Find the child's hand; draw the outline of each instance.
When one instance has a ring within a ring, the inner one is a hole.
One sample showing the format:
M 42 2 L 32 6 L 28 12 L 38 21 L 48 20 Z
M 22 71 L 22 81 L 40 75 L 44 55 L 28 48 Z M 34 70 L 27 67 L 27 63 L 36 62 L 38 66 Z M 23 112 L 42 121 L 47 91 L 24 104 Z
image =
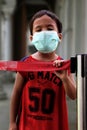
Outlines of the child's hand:
M 17 127 L 16 123 L 14 123 L 10 125 L 9 130 L 18 130 Z
M 8 130 L 17 130 L 17 128 L 11 128 Z
M 68 75 L 68 71 L 66 70 L 63 70 L 59 71 L 55 71 L 54 73 L 62 80 L 64 80 Z M 64 62 L 64 60 L 56 60 L 53 62 L 53 66 L 58 67 L 59 68 L 60 66 L 61 68 Z

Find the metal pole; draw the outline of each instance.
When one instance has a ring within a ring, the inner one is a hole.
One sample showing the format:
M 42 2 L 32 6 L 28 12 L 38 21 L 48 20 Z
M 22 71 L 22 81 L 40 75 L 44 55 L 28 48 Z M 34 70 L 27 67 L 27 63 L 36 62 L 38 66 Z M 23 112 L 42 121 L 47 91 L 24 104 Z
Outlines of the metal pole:
M 83 54 L 81 55 L 77 55 L 77 129 L 80 130 L 87 130 L 87 54 Z

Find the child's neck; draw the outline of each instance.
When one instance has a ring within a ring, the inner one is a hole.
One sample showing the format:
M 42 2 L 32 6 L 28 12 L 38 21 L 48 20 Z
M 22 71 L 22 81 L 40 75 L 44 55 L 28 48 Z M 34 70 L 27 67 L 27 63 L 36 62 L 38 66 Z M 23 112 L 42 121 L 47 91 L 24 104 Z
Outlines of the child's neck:
M 56 52 L 48 53 L 43 53 L 37 52 L 33 54 L 32 53 L 32 57 L 38 60 L 47 61 L 49 61 L 56 60 L 58 56 L 54 53 Z

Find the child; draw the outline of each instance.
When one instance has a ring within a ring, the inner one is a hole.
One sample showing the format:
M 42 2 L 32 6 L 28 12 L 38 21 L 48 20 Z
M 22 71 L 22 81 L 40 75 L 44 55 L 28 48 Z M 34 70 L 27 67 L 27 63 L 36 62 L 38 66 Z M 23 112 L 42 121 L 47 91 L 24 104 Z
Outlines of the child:
M 67 111 L 66 100 L 66 94 L 72 99 L 76 99 L 76 86 L 74 80 L 72 76 L 67 69 L 62 71 L 58 71 L 52 72 L 53 71 L 48 72 L 44 71 L 36 72 L 37 71 L 27 72 L 17 72 L 17 74 L 13 90 L 11 101 L 10 115 L 10 119 L 9 130 L 69 130 L 68 125 Z M 62 58 L 55 53 L 55 51 L 58 45 L 59 41 L 61 41 L 62 37 L 62 25 L 57 16 L 53 13 L 49 11 L 45 10 L 41 10 L 35 14 L 31 20 L 30 26 L 30 30 L 31 36 L 30 34 L 30 39 L 36 48 L 37 52 L 28 57 L 24 58 L 24 62 L 32 62 L 36 61 L 37 63 L 40 62 L 44 62 L 48 61 L 53 63 L 53 66 L 59 67 L 62 66 L 62 62 L 63 62 Z M 17 122 L 17 114 L 19 119 Z M 18 115 L 19 111 L 20 110 L 20 115 L 19 113 Z M 21 107 L 21 111 L 19 108 Z

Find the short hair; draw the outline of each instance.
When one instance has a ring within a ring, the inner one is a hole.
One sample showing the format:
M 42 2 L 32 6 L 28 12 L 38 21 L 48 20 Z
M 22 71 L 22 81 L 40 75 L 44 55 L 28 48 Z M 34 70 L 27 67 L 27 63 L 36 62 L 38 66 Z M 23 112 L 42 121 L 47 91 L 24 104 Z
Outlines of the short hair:
M 48 10 L 41 10 L 36 13 L 35 14 L 31 19 L 30 22 L 29 27 L 30 25 L 30 32 L 32 36 L 33 32 L 33 24 L 36 19 L 39 18 L 44 15 L 47 15 L 54 20 L 57 26 L 57 28 L 60 34 L 62 31 L 62 24 L 59 19 L 56 15 L 57 14 L 55 14 L 52 12 Z

